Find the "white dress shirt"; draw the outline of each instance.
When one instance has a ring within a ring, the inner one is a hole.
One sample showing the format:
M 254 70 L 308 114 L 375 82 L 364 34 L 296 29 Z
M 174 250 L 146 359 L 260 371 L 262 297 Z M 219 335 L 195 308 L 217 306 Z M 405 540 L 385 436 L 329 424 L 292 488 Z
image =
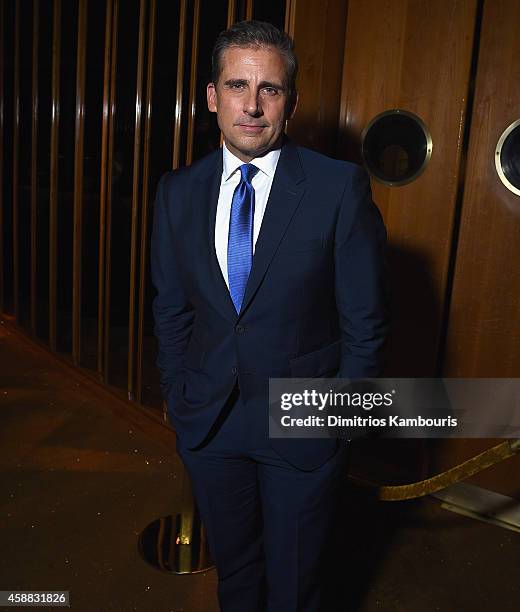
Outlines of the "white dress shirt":
M 227 256 L 230 214 L 233 194 L 241 179 L 239 167 L 245 163 L 230 152 L 224 142 L 223 147 L 223 170 L 217 207 L 215 229 L 215 248 L 218 261 L 226 283 L 229 289 Z M 253 255 L 255 250 L 256 243 L 260 230 L 281 149 L 276 149 L 261 157 L 255 158 L 250 162 L 260 169 L 252 179 L 252 185 L 255 191 L 255 199 L 253 229 Z

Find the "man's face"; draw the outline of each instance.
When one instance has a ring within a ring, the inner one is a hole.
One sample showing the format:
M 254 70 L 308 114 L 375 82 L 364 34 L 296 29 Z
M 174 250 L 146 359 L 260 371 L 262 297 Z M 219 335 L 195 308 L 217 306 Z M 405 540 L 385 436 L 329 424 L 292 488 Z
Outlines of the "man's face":
M 284 59 L 276 49 L 269 47 L 246 48 L 230 47 L 223 52 L 221 60 L 221 73 L 216 84 L 210 83 L 207 88 L 208 109 L 212 112 L 216 112 L 219 126 L 224 136 L 226 145 L 231 152 L 244 162 L 248 162 L 280 145 L 286 119 L 293 115 L 296 104 L 288 113 L 288 94 L 286 82 L 286 69 Z

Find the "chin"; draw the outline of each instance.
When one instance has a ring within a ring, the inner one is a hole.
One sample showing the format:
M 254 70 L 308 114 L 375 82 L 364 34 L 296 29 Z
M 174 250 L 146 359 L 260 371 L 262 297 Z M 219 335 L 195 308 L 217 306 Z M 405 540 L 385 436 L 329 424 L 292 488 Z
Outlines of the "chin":
M 244 156 L 253 158 L 258 156 L 266 152 L 269 148 L 267 143 L 261 143 L 263 144 L 248 141 L 236 143 L 230 142 L 229 141 L 228 146 L 230 145 L 238 152 Z

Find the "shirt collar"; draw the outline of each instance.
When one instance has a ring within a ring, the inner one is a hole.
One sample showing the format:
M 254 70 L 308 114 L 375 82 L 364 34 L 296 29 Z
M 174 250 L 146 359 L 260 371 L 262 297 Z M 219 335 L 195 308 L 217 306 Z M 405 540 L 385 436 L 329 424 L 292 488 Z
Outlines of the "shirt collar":
M 265 174 L 269 177 L 273 177 L 275 172 L 280 155 L 282 149 L 278 148 L 269 152 L 261 157 L 254 158 L 250 163 L 256 166 Z M 228 181 L 237 170 L 237 169 L 245 163 L 228 150 L 224 141 L 223 148 L 223 180 Z

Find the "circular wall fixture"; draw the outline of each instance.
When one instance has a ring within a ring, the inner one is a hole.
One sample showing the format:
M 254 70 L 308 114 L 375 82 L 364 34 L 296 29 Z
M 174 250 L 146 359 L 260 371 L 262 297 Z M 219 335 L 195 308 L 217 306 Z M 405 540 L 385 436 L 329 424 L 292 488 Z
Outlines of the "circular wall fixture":
M 499 177 L 506 188 L 517 195 L 520 195 L 520 118 L 508 126 L 500 137 L 497 144 L 495 154 L 495 166 Z
M 382 183 L 392 186 L 398 186 L 406 184 L 418 177 L 424 170 L 431 156 L 432 150 L 432 138 L 424 122 L 413 113 L 399 109 L 393 109 L 384 112 L 373 118 L 365 128 L 362 134 L 362 154 L 365 165 L 372 176 Z

